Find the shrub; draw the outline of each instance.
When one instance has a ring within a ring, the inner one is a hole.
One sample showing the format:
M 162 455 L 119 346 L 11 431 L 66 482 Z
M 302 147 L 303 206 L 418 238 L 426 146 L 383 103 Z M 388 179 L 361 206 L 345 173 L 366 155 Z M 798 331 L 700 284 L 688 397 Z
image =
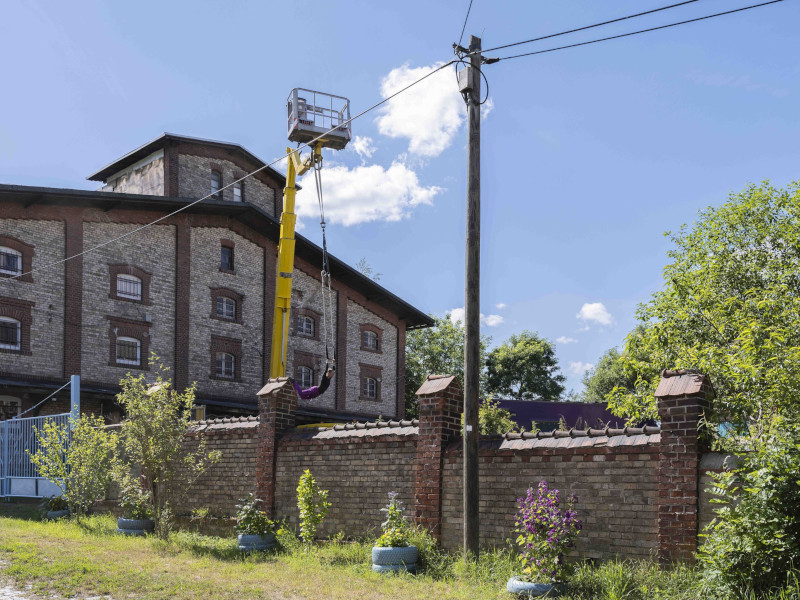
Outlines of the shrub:
M 392 491 L 388 493 L 389 503 L 380 511 L 386 513 L 386 520 L 381 524 L 383 533 L 376 543 L 377 547 L 405 547 L 409 545 L 409 539 L 410 533 L 402 502 L 397 499 L 399 493 Z
M 41 505 L 41 509 L 44 511 L 49 511 L 54 512 L 58 511 L 67 510 L 69 507 L 66 500 L 63 496 L 53 496 L 44 499 Z
M 258 507 L 262 500 L 254 498 L 252 492 L 248 497 L 240 500 L 243 504 L 237 505 L 238 510 L 236 518 L 236 524 L 235 529 L 239 534 L 258 535 L 262 536 L 274 532 L 274 523 L 269 519 L 264 511 Z
M 133 478 L 125 480 L 121 487 L 120 505 L 124 512 L 125 518 L 134 519 L 152 519 L 153 512 L 149 496 L 141 487 L 138 481 Z
M 560 492 L 556 489 L 549 489 L 546 481 L 542 481 L 536 490 L 529 488 L 526 497 L 518 499 L 518 510 L 515 522 L 515 532 L 518 533 L 517 542 L 520 548 L 520 559 L 524 565 L 523 572 L 525 579 L 538 582 L 563 581 L 570 572 L 568 565 L 564 562 L 564 557 L 574 545 L 574 541 L 581 529 L 582 524 L 574 510 L 575 496 L 569 497 L 563 511 L 560 507 Z
M 310 470 L 306 469 L 300 478 L 297 490 L 300 527 L 300 538 L 308 545 L 312 544 L 316 536 L 317 531 L 331 504 L 327 501 L 328 491 L 319 489 Z
M 36 466 L 40 474 L 55 484 L 62 492 L 63 497 L 72 512 L 79 518 L 87 512 L 93 501 L 103 498 L 110 481 L 112 454 L 115 442 L 114 436 L 104 430 L 103 418 L 84 414 L 76 419 L 70 419 L 70 425 L 60 425 L 53 421 L 47 421 L 42 428 L 34 429 L 39 448 L 33 455 L 29 454 L 31 462 Z
M 479 423 L 480 433 L 484 435 L 499 434 L 503 434 L 518 430 L 518 426 L 513 419 L 510 412 L 500 407 L 498 401 L 489 396 L 479 405 Z
M 752 451 L 742 455 L 738 468 L 716 475 L 712 490 L 719 497 L 716 517 L 705 531 L 706 540 L 699 553 L 699 559 L 704 568 L 703 578 L 705 587 L 717 597 L 736 597 L 746 591 L 754 598 L 785 586 L 790 575 L 800 569 L 800 458 L 800 425 L 786 421 L 778 421 L 770 431 L 754 444 Z
M 182 393 L 173 390 L 167 375 L 167 369 L 159 364 L 157 356 L 152 356 L 151 361 L 155 366 L 156 382 L 150 385 L 143 374 L 135 376 L 129 373 L 121 382 L 122 392 L 116 397 L 127 413 L 120 432 L 120 441 L 114 477 L 123 490 L 132 490 L 139 482 L 148 496 L 158 536 L 167 537 L 171 528 L 173 513 L 196 480 L 213 464 L 219 461 L 221 452 L 207 452 L 205 440 L 200 438 L 194 451 L 188 451 L 185 441 L 194 401 L 194 387 L 189 388 Z

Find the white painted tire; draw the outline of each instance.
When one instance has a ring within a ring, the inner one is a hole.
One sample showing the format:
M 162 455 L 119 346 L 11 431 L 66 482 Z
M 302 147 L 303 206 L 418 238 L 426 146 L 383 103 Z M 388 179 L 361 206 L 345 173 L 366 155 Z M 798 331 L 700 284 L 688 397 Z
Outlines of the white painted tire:
M 154 521 L 151 519 L 134 519 L 118 518 L 117 523 L 118 526 L 116 532 L 124 535 L 139 536 L 145 535 L 154 531 Z
M 405 570 L 413 572 L 416 567 L 416 563 L 418 559 L 418 551 L 416 546 L 398 547 L 376 547 L 372 548 L 372 554 L 373 570 L 379 572 Z
M 515 576 L 510 578 L 507 584 L 507 592 L 511 593 L 523 598 L 534 598 L 538 597 L 551 598 L 555 598 L 561 595 L 562 589 L 562 585 L 556 584 L 537 583 L 522 581 L 519 577 Z
M 269 550 L 275 546 L 275 535 L 271 533 L 264 535 L 239 534 L 237 538 L 237 543 L 238 549 L 245 552 Z

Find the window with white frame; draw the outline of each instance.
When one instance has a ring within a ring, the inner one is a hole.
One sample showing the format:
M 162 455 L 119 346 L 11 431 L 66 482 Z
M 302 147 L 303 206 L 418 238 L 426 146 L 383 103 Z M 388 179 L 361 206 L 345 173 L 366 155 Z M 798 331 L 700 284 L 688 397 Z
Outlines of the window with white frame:
M 4 317 L 0 317 L 0 348 L 8 350 L 21 350 L 21 323 L 14 319 Z
M 312 369 L 308 367 L 304 366 L 298 366 L 298 382 L 303 389 L 308 388 L 313 386 L 314 373 Z
M 211 190 L 210 192 L 212 195 L 219 196 L 222 185 L 222 174 L 216 170 L 212 170 L 210 184 L 211 182 Z
M 137 300 L 142 300 L 142 280 L 136 276 L 124 274 L 119 274 L 117 277 L 117 297 L 126 299 Z
M 234 183 L 233 188 L 233 202 L 244 202 L 244 185 L 242 181 Z
M 222 296 L 218 296 L 216 300 L 216 313 L 218 317 L 231 320 L 236 320 L 236 302 L 230 298 Z
M 0 246 L 0 273 L 11 275 L 18 275 L 22 274 L 22 255 L 20 252 L 8 247 Z
M 140 365 L 141 361 L 141 343 L 138 339 L 127 337 L 118 337 L 116 340 L 116 363 L 126 365 Z
M 377 351 L 378 349 L 378 336 L 375 332 L 367 330 L 363 332 L 362 336 L 362 340 L 363 348 L 370 350 Z
M 308 337 L 314 337 L 315 333 L 314 328 L 315 323 L 313 318 L 309 316 L 305 315 L 298 315 L 296 323 L 297 323 L 297 328 L 296 333 L 301 336 Z
M 368 399 L 377 399 L 378 383 L 376 379 L 371 377 L 365 377 L 363 387 L 363 396 Z
M 234 379 L 235 375 L 235 355 L 225 352 L 218 352 L 216 355 L 216 376 L 219 378 Z

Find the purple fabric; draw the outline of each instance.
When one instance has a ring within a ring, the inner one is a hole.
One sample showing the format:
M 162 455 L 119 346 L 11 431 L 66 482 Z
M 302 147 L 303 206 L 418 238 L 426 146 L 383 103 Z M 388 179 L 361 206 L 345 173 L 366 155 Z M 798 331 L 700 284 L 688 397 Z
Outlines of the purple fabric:
M 296 392 L 301 399 L 308 400 L 316 398 L 327 390 L 330 384 L 330 379 L 332 378 L 327 377 L 327 372 L 324 372 L 321 379 L 320 385 L 311 387 L 303 390 L 293 378 L 291 381 Z

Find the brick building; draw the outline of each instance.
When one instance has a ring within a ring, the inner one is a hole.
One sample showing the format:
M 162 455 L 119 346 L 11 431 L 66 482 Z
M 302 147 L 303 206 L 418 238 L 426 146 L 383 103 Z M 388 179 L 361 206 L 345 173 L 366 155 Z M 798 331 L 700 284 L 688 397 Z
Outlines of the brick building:
M 88 177 L 103 184 L 98 192 L 0 184 L 0 419 L 32 407 L 75 374 L 81 374 L 83 407 L 115 419 L 120 414 L 113 397 L 124 374 L 149 371 L 149 354 L 154 351 L 171 370 L 178 389 L 196 382 L 198 400 L 211 416 L 256 412 L 256 394 L 269 375 L 276 256 L 284 177 L 270 167 L 140 232 L 131 233 L 266 164 L 239 145 L 164 134 Z M 318 380 L 325 363 L 325 337 L 336 341 L 338 372 L 329 392 L 311 402 L 300 401 L 299 416 L 308 420 L 365 415 L 402 416 L 404 408 L 404 351 L 406 329 L 433 325 L 430 317 L 332 256 L 334 320 L 323 333 L 319 247 L 297 235 L 288 372 L 307 385 Z M 60 396 L 29 414 L 44 414 L 63 411 L 67 396 Z M 64 263 L 64 259 L 126 234 L 132 235 Z

